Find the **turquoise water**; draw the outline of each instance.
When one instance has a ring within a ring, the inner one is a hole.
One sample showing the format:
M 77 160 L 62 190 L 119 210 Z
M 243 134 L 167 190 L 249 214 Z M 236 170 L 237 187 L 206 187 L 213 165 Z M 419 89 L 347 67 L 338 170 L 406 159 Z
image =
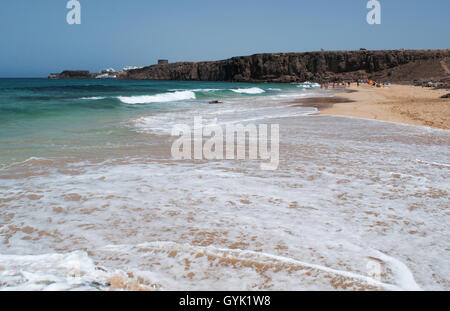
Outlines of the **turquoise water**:
M 216 100 L 231 102 L 288 93 L 297 93 L 310 85 L 280 84 L 261 84 L 202 82 L 142 81 L 90 80 L 7 79 L 0 79 L 0 164 L 3 166 L 11 163 L 23 161 L 31 157 L 52 157 L 74 155 L 98 154 L 100 150 L 119 148 L 131 144 L 137 145 L 151 143 L 142 139 L 131 126 L 127 123 L 141 116 L 157 115 L 163 113 L 205 108 L 210 109 L 209 101 Z

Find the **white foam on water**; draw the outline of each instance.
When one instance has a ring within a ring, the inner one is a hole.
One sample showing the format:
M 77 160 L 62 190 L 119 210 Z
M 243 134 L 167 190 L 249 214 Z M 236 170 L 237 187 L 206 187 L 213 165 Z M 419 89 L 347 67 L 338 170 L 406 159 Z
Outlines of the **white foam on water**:
M 318 109 L 311 107 L 293 107 L 289 102 L 281 103 L 279 95 L 274 95 L 257 98 L 249 98 L 227 99 L 224 104 L 216 105 L 210 105 L 206 103 L 191 104 L 188 109 L 181 107 L 182 111 L 174 110 L 137 118 L 130 121 L 129 125 L 133 127 L 139 132 L 151 133 L 156 134 L 170 135 L 172 128 L 178 124 L 185 124 L 193 127 L 194 117 L 202 117 L 205 123 L 209 123 L 217 119 L 216 124 L 221 125 L 236 123 L 256 122 L 273 119 L 297 116 L 304 116 L 316 113 Z M 307 93 L 294 93 L 289 99 L 297 97 L 312 96 L 318 96 L 313 92 Z
M 158 103 L 171 102 L 176 101 L 196 99 L 196 94 L 192 91 L 177 91 L 175 92 L 171 92 L 153 95 L 128 96 L 121 96 L 117 97 L 120 101 L 126 104 L 137 104 Z
M 450 164 L 440 163 L 434 162 L 430 162 L 416 159 L 417 162 L 422 163 L 429 165 L 439 166 L 443 167 L 447 167 L 450 168 Z
M 104 99 L 107 97 L 98 96 L 95 96 L 91 97 L 83 97 L 80 99 L 87 100 L 99 100 Z
M 220 91 L 224 91 L 227 89 L 194 89 L 190 91 L 197 92 L 211 92 Z
M 4 165 L 4 166 L 0 168 L 0 170 L 5 169 L 7 169 L 15 166 L 24 165 L 37 165 L 42 162 L 47 162 L 52 160 L 48 158 L 36 157 L 30 157 L 26 159 L 25 160 L 11 163 L 12 164 Z
M 412 273 L 404 263 L 392 257 L 382 253 L 378 251 L 374 251 L 377 257 L 386 263 L 390 266 L 391 270 L 395 275 L 394 277 L 397 281 L 399 285 L 401 290 L 414 291 L 418 291 L 423 290 L 416 282 Z
M 268 269 L 279 270 L 305 270 L 314 274 L 316 278 L 318 273 L 324 279 L 328 277 L 341 278 L 347 282 L 351 282 L 358 283 L 355 288 L 367 286 L 373 286 L 380 289 L 389 290 L 402 290 L 402 288 L 392 284 L 383 283 L 370 277 L 346 271 L 338 270 L 319 265 L 302 262 L 295 259 L 282 256 L 273 255 L 268 253 L 245 250 L 220 248 L 212 246 L 203 247 L 171 242 L 159 241 L 133 245 L 109 245 L 100 250 L 116 254 L 122 254 L 128 256 L 132 255 L 138 257 L 145 261 L 147 256 L 153 256 L 158 253 L 172 253 L 174 258 L 179 254 L 178 259 L 186 258 L 187 255 L 191 255 L 190 259 L 195 265 L 195 258 L 208 257 L 217 272 L 222 269 L 221 265 L 226 266 L 231 263 L 235 266 L 242 265 L 242 267 L 253 266 L 264 266 Z M 315 281 L 303 276 L 306 279 L 296 281 L 299 283 L 307 281 L 313 283 Z M 294 280 L 290 285 L 291 290 L 302 284 L 296 284 Z M 228 273 L 241 273 L 238 268 L 237 271 L 228 271 Z M 202 269 L 209 270 L 206 264 Z M 246 284 L 249 280 L 240 280 Z M 277 275 L 271 274 L 272 279 Z M 227 273 L 225 270 L 220 273 Z M 323 280 L 318 280 L 319 284 Z M 183 271 L 178 273 L 182 275 Z
M 297 87 L 302 88 L 307 88 L 305 89 L 312 88 L 319 88 L 320 86 L 320 84 L 311 82 L 303 82 L 305 83 L 301 83 L 297 85 Z
M 184 91 L 201 92 L 209 92 L 220 91 L 224 91 L 228 89 L 207 88 L 200 88 L 198 89 L 169 89 L 169 91 Z
M 236 93 L 245 94 L 261 94 L 266 92 L 262 89 L 257 87 L 252 87 L 254 88 L 246 88 L 232 89 L 230 90 Z
M 194 117 L 202 117 L 204 126 L 210 123 L 222 126 L 230 124 L 256 122 L 274 119 L 298 116 L 306 116 L 317 112 L 317 108 L 307 108 L 300 107 L 294 108 L 287 105 L 279 105 L 275 107 L 270 106 L 256 107 L 252 106 L 248 107 L 236 106 L 229 105 L 214 109 L 192 109 L 181 114 L 177 111 L 157 114 L 150 116 L 139 117 L 131 122 L 131 125 L 140 132 L 159 134 L 170 135 L 173 127 L 179 124 L 184 124 L 193 128 Z
M 99 289 L 106 286 L 108 275 L 101 268 L 96 266 L 91 258 L 89 258 L 86 252 L 80 251 L 75 251 L 70 253 L 55 253 L 36 255 L 0 255 L 0 272 L 1 290 L 16 290 L 20 291 L 39 290 L 53 291 L 70 290 L 88 290 Z

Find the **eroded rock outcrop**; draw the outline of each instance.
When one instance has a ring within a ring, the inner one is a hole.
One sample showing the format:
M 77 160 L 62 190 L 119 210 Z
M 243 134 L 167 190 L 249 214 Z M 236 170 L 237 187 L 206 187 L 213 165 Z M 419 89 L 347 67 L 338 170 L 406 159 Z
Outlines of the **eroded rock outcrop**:
M 411 82 L 415 80 L 432 79 L 439 79 L 449 77 L 442 63 L 449 66 L 450 50 L 396 50 L 374 51 L 361 50 L 359 51 L 343 51 L 296 53 L 256 54 L 251 56 L 235 57 L 226 60 L 205 62 L 181 62 L 169 64 L 155 65 L 136 70 L 132 70 L 123 75 L 119 76 L 119 79 L 177 80 L 263 82 L 292 82 L 313 81 L 318 82 L 363 79 L 369 78 L 397 82 Z
M 51 79 L 90 79 L 95 78 L 95 75 L 90 73 L 89 71 L 79 70 L 66 70 L 61 73 L 57 74 L 52 74 L 48 77 Z

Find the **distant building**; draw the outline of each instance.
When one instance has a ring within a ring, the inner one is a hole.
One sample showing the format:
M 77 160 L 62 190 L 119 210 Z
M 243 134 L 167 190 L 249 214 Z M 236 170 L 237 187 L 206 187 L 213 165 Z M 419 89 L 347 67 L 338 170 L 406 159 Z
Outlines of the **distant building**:
M 164 65 L 169 63 L 169 61 L 165 59 L 161 59 L 159 60 L 158 61 L 158 65 Z
M 123 69 L 123 71 L 127 71 L 132 70 L 144 68 L 141 66 L 125 66 Z
M 113 73 L 116 71 L 112 68 L 106 68 L 108 69 L 104 69 L 100 72 L 104 74 L 107 73 Z

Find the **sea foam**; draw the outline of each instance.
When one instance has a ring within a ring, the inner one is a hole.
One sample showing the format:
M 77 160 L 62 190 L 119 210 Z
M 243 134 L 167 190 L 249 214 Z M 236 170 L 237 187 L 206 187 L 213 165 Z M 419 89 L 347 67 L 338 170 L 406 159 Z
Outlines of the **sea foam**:
M 163 93 L 154 95 L 128 96 L 121 96 L 117 97 L 120 101 L 126 104 L 144 104 L 148 103 L 167 102 L 194 99 L 196 98 L 195 93 L 191 91 L 178 91 L 174 92 Z
M 241 89 L 243 88 L 236 89 L 232 89 L 230 90 L 236 93 L 247 94 L 261 94 L 266 92 L 262 89 L 257 87 L 252 87 L 254 88 L 249 88 Z
M 95 96 L 91 97 L 83 97 L 80 99 L 87 100 L 101 100 L 106 98 L 107 97 L 99 96 Z

